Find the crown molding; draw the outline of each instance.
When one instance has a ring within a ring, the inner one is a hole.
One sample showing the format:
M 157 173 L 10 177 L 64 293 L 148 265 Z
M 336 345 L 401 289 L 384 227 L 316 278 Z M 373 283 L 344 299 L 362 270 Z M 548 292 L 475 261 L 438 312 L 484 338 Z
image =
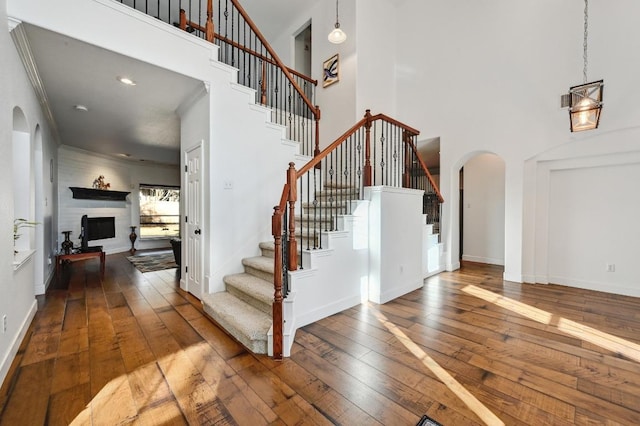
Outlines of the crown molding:
M 43 82 L 40 76 L 24 27 L 21 21 L 8 16 L 8 24 L 10 33 L 14 41 L 17 50 L 25 69 L 42 109 L 50 128 L 53 137 L 56 141 L 60 146 L 60 140 L 58 127 L 52 112 L 44 86 Z

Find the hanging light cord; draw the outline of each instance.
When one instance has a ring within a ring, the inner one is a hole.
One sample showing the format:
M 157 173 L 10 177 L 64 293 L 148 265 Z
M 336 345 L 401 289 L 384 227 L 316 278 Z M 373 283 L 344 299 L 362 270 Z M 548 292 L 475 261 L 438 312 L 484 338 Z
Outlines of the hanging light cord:
M 340 24 L 339 26 L 338 8 L 338 1 L 340 0 L 336 0 L 336 21 L 335 28 L 339 28 Z
M 587 84 L 587 76 L 588 54 L 588 0 L 584 0 L 585 4 L 584 11 L 584 27 L 583 50 L 583 58 L 584 62 L 583 71 L 583 82 Z

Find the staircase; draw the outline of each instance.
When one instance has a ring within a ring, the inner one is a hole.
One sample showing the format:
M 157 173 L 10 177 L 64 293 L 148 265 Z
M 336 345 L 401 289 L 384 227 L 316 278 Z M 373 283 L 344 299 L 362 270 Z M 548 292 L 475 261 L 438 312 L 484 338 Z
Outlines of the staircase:
M 272 323 L 272 304 L 274 292 L 273 281 L 274 259 L 273 243 L 266 242 L 259 245 L 262 255 L 243 259 L 244 273 L 228 275 L 223 278 L 227 291 L 210 294 L 203 294 L 202 300 L 205 313 L 237 340 L 251 351 L 258 354 L 266 354 L 268 350 L 268 343 L 267 336 Z
M 256 354 L 266 354 L 269 350 L 268 334 L 272 324 L 272 304 L 274 297 L 273 275 L 274 271 L 274 242 L 264 242 L 259 244 L 261 255 L 242 259 L 243 273 L 229 275 L 224 277 L 226 291 L 210 294 L 203 294 L 202 300 L 205 313 L 243 345 Z M 328 184 L 321 190 L 316 192 L 316 198 L 325 200 L 322 208 L 310 202 L 302 204 L 303 214 L 296 216 L 296 232 L 298 244 L 303 250 L 320 248 L 320 234 L 326 230 L 335 230 L 338 215 L 343 215 L 349 212 L 348 202 L 358 198 L 359 192 L 356 188 Z M 326 200 L 334 200 L 327 204 Z

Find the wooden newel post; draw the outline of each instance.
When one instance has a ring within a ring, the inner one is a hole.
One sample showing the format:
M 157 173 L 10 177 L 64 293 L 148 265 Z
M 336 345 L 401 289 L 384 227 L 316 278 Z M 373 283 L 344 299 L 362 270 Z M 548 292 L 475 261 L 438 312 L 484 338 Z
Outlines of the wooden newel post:
M 404 159 L 405 159 L 404 163 L 403 184 L 403 188 L 411 188 L 411 168 L 412 164 L 411 157 L 411 152 L 409 144 L 410 142 L 410 137 L 406 130 L 404 129 L 402 137 L 404 149 Z
M 212 0 L 208 0 L 207 7 L 207 18 L 206 22 L 205 27 L 206 40 L 213 43 L 214 41 L 214 35 L 213 12 L 213 7 Z
M 179 28 L 184 31 L 186 31 L 187 23 L 186 17 L 186 13 L 184 9 L 180 9 L 179 16 Z
M 363 182 L 363 186 L 372 186 L 372 169 L 370 161 L 371 152 L 370 141 L 370 135 L 372 123 L 371 118 L 371 114 L 369 109 L 367 109 L 365 115 L 366 120 L 365 127 L 365 160 Z
M 283 303 L 282 282 L 283 278 L 282 263 L 282 213 L 279 206 L 275 206 L 272 218 L 272 232 L 274 239 L 274 266 L 274 299 L 272 307 L 273 331 L 273 357 L 277 360 L 281 360 L 283 351 Z
M 289 190 L 288 194 L 289 212 L 289 218 L 288 247 L 288 251 L 289 257 L 287 261 L 288 269 L 290 271 L 296 271 L 298 262 L 297 255 L 297 241 L 295 233 L 295 204 L 297 200 L 297 177 L 294 163 L 290 161 L 287 173 L 287 183 Z

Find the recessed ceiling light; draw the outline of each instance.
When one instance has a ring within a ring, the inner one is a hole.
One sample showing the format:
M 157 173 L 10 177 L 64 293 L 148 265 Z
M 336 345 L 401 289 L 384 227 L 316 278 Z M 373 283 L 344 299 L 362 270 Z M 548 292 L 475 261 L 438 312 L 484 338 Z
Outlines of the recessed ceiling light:
M 76 104 L 78 105 L 74 105 L 74 109 L 79 111 L 88 112 L 88 107 L 85 107 L 87 106 L 80 104 Z
M 136 84 L 136 82 L 127 77 L 117 77 L 117 80 L 126 85 L 133 86 L 137 85 Z

